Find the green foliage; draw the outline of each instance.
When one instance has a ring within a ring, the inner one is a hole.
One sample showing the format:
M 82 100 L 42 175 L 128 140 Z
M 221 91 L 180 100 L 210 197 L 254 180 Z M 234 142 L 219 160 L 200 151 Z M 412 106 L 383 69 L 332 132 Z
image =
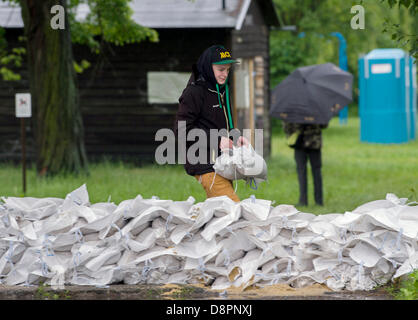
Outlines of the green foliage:
M 8 81 L 17 81 L 21 79 L 21 77 L 20 75 L 15 73 L 11 70 L 5 67 L 1 67 L 0 70 L 0 74 L 3 80 Z
M 152 42 L 158 42 L 158 35 L 156 31 L 139 25 L 132 20 L 132 11 L 129 5 L 130 0 L 71 0 L 68 12 L 71 25 L 72 39 L 74 43 L 88 45 L 92 51 L 99 53 L 103 45 L 103 41 L 117 45 L 122 45 L 134 43 L 138 43 L 147 39 Z M 77 6 L 81 4 L 86 4 L 90 7 L 90 12 L 84 21 L 76 21 L 75 16 Z
M 7 46 L 7 42 L 5 38 L 5 29 L 0 27 L 0 72 L 1 78 L 5 81 L 16 81 L 21 79 L 21 75 L 13 71 L 14 68 L 18 68 L 22 66 L 23 57 L 26 53 L 26 49 L 22 47 L 14 48 L 10 51 Z
M 400 23 L 393 23 L 389 18 L 385 18 L 384 27 L 383 32 L 387 32 L 391 33 L 391 36 L 401 48 L 408 47 L 409 45 L 409 51 L 411 55 L 418 59 L 418 22 L 416 18 L 418 11 L 418 0 L 379 0 L 383 3 L 387 3 L 390 8 L 394 8 L 398 7 L 399 11 L 402 16 L 402 9 L 407 9 L 410 16 L 414 17 L 413 29 L 413 33 L 409 33 L 402 27 Z
M 395 282 L 392 286 L 388 288 L 388 292 L 392 295 L 398 300 L 418 300 L 418 270 L 416 270 L 410 274 L 409 274 L 407 278 L 399 282 L 399 281 Z
M 192 295 L 196 290 L 196 288 L 191 286 L 181 286 L 180 288 L 172 293 L 173 298 L 177 300 L 181 300 L 190 299 Z
M 88 61 L 84 59 L 81 61 L 81 64 L 79 64 L 75 61 L 73 62 L 74 64 L 74 68 L 77 73 L 81 73 L 92 65 Z
M 46 288 L 46 284 L 42 282 L 40 282 L 38 287 L 34 295 L 34 298 L 37 299 L 47 299 L 49 297 L 49 293 L 46 293 L 45 288 Z
M 62 291 L 54 291 L 49 289 L 50 286 L 44 283 L 45 282 L 40 282 L 39 285 L 34 294 L 34 298 L 36 299 L 43 300 L 54 300 L 67 299 L 65 300 L 71 299 L 71 297 L 69 293 L 69 290 Z
M 304 65 L 305 57 L 303 53 L 303 47 L 304 43 L 298 38 L 288 33 L 283 32 L 273 31 L 270 43 L 270 60 L 276 63 L 271 63 L 270 69 L 271 81 L 271 86 L 274 87 L 296 68 L 300 66 Z
M 335 0 L 320 1 L 312 0 L 274 0 L 276 7 L 276 11 L 283 25 L 291 25 L 296 26 L 297 32 L 281 31 L 272 31 L 270 40 L 271 46 L 271 75 L 272 79 L 271 83 L 273 87 L 277 84 L 292 71 L 298 67 L 302 66 L 327 62 L 332 62 L 338 65 L 338 40 L 330 35 L 331 32 L 340 32 L 347 38 L 350 26 L 350 3 L 345 1 Z
M 403 6 L 408 9 L 410 10 L 411 14 L 416 15 L 418 12 L 418 0 L 379 0 L 382 2 L 387 2 L 391 8 L 395 7 L 397 5 L 400 9 L 402 5 Z
M 67 12 L 70 25 L 72 41 L 74 43 L 86 45 L 94 52 L 99 54 L 104 46 L 105 42 L 114 44 L 120 46 L 127 44 L 138 43 L 142 41 L 148 40 L 152 42 L 158 42 L 158 34 L 155 30 L 139 25 L 132 20 L 132 11 L 128 4 L 133 0 L 69 0 Z M 22 59 L 26 53 L 24 48 L 17 48 L 17 50 L 11 53 L 7 53 L 7 43 L 5 39 L 5 30 L 0 27 L 0 74 L 4 80 L 21 80 L 20 75 L 12 70 L 12 67 L 21 67 Z M 90 7 L 90 12 L 84 21 L 76 21 L 75 17 L 76 13 L 76 7 L 81 4 L 86 4 Z M 85 60 L 79 64 L 74 61 L 74 68 L 77 73 L 81 73 L 91 65 Z M 20 0 L 11 1 L 18 4 Z

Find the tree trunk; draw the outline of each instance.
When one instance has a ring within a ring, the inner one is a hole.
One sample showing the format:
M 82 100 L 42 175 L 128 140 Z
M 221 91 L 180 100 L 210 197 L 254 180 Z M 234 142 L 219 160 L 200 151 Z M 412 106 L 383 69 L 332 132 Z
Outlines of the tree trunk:
M 27 51 L 29 71 L 30 92 L 32 96 L 34 133 L 35 133 L 37 158 L 37 170 L 39 175 L 52 175 L 62 172 L 74 172 L 87 171 L 87 159 L 84 144 L 84 136 L 81 112 L 79 102 L 73 59 L 71 37 L 69 25 L 65 9 L 65 29 L 55 29 L 50 26 L 51 18 L 56 15 L 51 13 L 51 8 L 55 5 L 60 5 L 66 9 L 66 0 L 21 0 L 22 14 L 27 42 Z

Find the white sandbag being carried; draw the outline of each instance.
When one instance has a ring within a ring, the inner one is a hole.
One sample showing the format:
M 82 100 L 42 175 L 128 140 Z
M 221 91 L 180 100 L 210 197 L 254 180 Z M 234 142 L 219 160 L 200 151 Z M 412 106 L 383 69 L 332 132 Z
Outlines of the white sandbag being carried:
M 255 178 L 261 181 L 267 180 L 267 166 L 265 161 L 262 156 L 255 152 L 255 151 L 251 145 L 243 146 L 233 151 L 237 153 L 236 160 L 237 170 L 247 178 Z
M 225 178 L 232 181 L 237 180 L 243 179 L 246 177 L 238 171 L 236 166 L 237 160 L 236 158 L 238 154 L 236 151 L 236 147 L 232 150 L 228 149 L 227 151 L 222 152 L 221 156 L 216 159 L 213 167 L 216 173 Z
M 222 153 L 222 155 L 216 159 L 214 166 L 215 172 L 229 180 L 238 180 L 243 179 L 247 181 L 255 181 L 258 183 L 267 180 L 267 166 L 265 160 L 260 155 L 256 153 L 252 146 L 245 146 L 237 147 L 233 146 L 233 149 Z

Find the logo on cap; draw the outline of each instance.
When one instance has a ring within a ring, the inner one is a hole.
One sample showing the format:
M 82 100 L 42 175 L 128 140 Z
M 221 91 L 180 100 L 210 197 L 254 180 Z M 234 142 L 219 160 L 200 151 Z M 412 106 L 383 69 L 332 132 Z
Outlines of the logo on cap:
M 221 59 L 227 58 L 231 58 L 231 56 L 229 52 L 227 51 L 223 52 L 220 52 Z

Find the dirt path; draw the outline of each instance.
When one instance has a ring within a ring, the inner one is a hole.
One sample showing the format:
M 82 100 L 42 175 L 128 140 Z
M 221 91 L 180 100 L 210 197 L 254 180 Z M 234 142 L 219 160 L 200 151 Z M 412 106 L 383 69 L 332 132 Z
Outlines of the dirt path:
M 250 287 L 243 291 L 239 288 L 231 288 L 227 290 L 213 290 L 203 285 L 181 285 L 170 284 L 166 285 L 112 285 L 105 288 L 101 288 L 90 286 L 66 286 L 61 290 L 54 290 L 50 287 L 38 286 L 29 287 L 19 286 L 8 286 L 0 285 L 0 300 L 118 300 L 302 300 L 393 300 L 393 297 L 388 294 L 383 288 L 368 292 L 333 292 L 325 286 L 318 284 L 302 288 L 295 289 L 283 284 L 279 284 L 261 288 Z

